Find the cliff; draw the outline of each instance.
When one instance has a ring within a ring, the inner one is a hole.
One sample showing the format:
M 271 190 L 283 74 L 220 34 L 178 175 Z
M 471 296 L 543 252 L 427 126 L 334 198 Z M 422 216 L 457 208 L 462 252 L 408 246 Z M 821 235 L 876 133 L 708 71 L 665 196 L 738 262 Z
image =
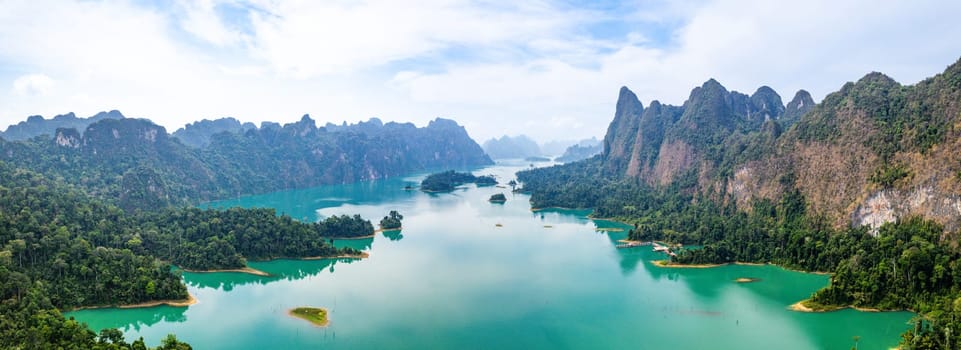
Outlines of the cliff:
M 653 100 L 647 109 L 627 87 L 621 89 L 612 122 L 604 139 L 604 151 L 598 159 L 585 164 L 572 164 L 580 172 L 597 173 L 605 179 L 599 183 L 642 183 L 641 191 L 681 191 L 692 194 L 692 200 L 709 199 L 722 204 L 731 203 L 741 210 L 750 211 L 758 200 L 777 201 L 796 189 L 804 198 L 809 214 L 824 218 L 837 227 L 866 225 L 875 230 L 883 223 L 910 216 L 923 216 L 944 224 L 949 231 L 961 228 L 961 129 L 961 64 L 960 60 L 942 73 L 911 86 L 905 86 L 880 73 L 872 73 L 857 81 L 848 83 L 816 105 L 807 91 L 799 90 L 787 105 L 783 105 L 779 95 L 771 88 L 762 85 L 750 96 L 726 89 L 713 79 L 694 89 L 682 106 L 665 105 Z M 563 167 L 530 174 L 532 181 L 549 178 L 552 171 L 562 177 L 577 173 Z M 535 192 L 532 200 L 542 205 L 562 205 L 566 203 L 547 203 Z M 603 196 L 594 203 L 579 202 L 600 207 L 604 200 Z M 531 189 L 545 184 L 533 183 Z

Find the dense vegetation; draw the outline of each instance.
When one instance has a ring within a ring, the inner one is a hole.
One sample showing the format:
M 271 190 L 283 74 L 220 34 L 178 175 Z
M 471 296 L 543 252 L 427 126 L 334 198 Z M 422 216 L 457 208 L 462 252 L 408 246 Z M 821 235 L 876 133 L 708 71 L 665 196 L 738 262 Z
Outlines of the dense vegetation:
M 940 225 L 920 218 L 911 218 L 882 226 L 875 238 L 866 227 L 836 229 L 826 219 L 806 213 L 806 200 L 797 190 L 788 192 L 779 202 L 757 201 L 751 210 L 740 210 L 731 204 L 723 205 L 697 194 L 686 194 L 678 188 L 657 189 L 631 182 L 602 182 L 582 174 L 590 162 L 583 162 L 557 172 L 555 179 L 546 169 L 536 169 L 518 174 L 526 189 L 535 191 L 531 202 L 541 205 L 590 207 L 588 200 L 596 200 L 595 216 L 611 217 L 633 224 L 628 238 L 636 240 L 662 240 L 679 243 L 704 245 L 701 249 L 680 251 L 674 262 L 685 264 L 710 264 L 736 262 L 772 263 L 796 269 L 833 272 L 830 285 L 814 294 L 810 301 L 823 307 L 850 306 L 885 309 L 910 309 L 920 313 L 916 328 L 905 333 L 905 344 L 917 349 L 951 348 L 948 344 L 961 344 L 961 335 L 954 333 L 946 338 L 945 329 L 961 329 L 961 299 L 961 253 L 952 246 Z M 605 193 L 605 196 L 588 196 L 589 193 Z M 565 184 L 561 178 L 575 182 Z
M 166 133 L 164 128 L 144 119 L 104 119 L 90 125 L 82 132 L 76 129 L 59 129 L 53 134 L 19 142 L 0 141 L 0 160 L 62 180 L 126 210 L 154 210 L 170 206 L 191 205 L 201 201 L 247 194 L 373 179 L 433 168 L 484 165 L 492 163 L 461 126 L 450 120 L 438 119 L 421 129 L 409 124 L 369 122 L 361 125 L 337 127 L 332 131 L 316 127 L 313 120 L 306 116 L 301 121 L 282 126 L 267 122 L 260 128 L 226 132 L 215 122 L 192 124 L 180 135 L 193 135 L 190 142 L 204 144 L 203 148 L 188 147 Z
M 391 210 L 388 215 L 383 218 L 380 222 L 380 226 L 382 230 L 395 230 L 400 229 L 402 225 L 403 215 L 402 215 L 396 211 Z
M 58 181 L 0 162 L 0 281 L 0 348 L 141 348 L 142 340 L 127 345 L 116 330 L 106 330 L 99 337 L 83 325 L 63 318 L 58 310 L 92 306 L 131 304 L 159 300 L 178 300 L 187 298 L 187 290 L 169 263 L 192 269 L 221 269 L 242 267 L 247 259 L 261 259 L 356 254 L 351 248 L 337 249 L 328 243 L 330 237 L 365 235 L 374 231 L 371 223 L 357 216 L 334 216 L 317 223 L 300 223 L 287 216 L 277 216 L 272 209 L 249 209 L 207 210 L 188 208 L 130 214 L 114 206 L 102 202 Z M 164 349 L 178 349 L 186 346 L 173 338 L 165 340 Z
M 462 173 L 451 170 L 443 172 L 431 174 L 424 179 L 421 183 L 421 189 L 425 191 L 434 192 L 447 192 L 452 191 L 458 186 L 469 183 L 474 183 L 479 186 L 497 185 L 497 180 L 492 176 L 476 176 L 470 173 Z
M 490 202 L 499 203 L 503 203 L 507 201 L 507 200 L 506 196 L 502 193 L 496 193 L 498 194 L 493 194 L 489 199 Z
M 152 254 L 186 269 L 197 270 L 234 269 L 246 266 L 246 259 L 265 260 L 290 257 L 294 258 L 323 256 L 354 255 L 360 253 L 350 248 L 338 249 L 329 244 L 329 239 L 337 237 L 350 237 L 370 235 L 373 231 L 373 225 L 359 216 L 333 216 L 316 223 L 304 223 L 296 221 L 288 216 L 277 216 L 273 209 L 250 209 L 232 208 L 224 211 L 190 208 L 164 211 L 141 215 L 143 229 L 124 244 L 129 248 L 144 254 Z
M 809 94 L 800 91 L 785 111 L 773 91 L 762 87 L 751 97 L 725 90 L 713 80 L 694 90 L 683 107 L 662 106 L 655 101 L 645 110 L 630 90 L 622 89 L 615 116 L 605 140 L 605 153 L 584 161 L 518 173 L 524 191 L 532 193 L 532 206 L 594 208 L 594 217 L 614 218 L 634 225 L 629 238 L 703 245 L 701 249 L 681 251 L 673 261 L 685 264 L 741 262 L 772 263 L 801 270 L 833 272 L 830 285 L 811 296 L 808 305 L 827 309 L 851 306 L 885 309 L 909 309 L 918 312 L 914 328 L 903 333 L 903 347 L 915 349 L 951 349 L 961 345 L 961 257 L 956 229 L 948 231 L 934 220 L 951 223 L 950 209 L 925 210 L 931 217 L 904 216 L 879 228 L 849 227 L 847 218 L 865 196 L 881 190 L 903 190 L 912 186 L 932 186 L 936 197 L 948 204 L 958 191 L 957 129 L 961 92 L 961 60 L 939 75 L 913 86 L 903 86 L 876 72 L 827 96 L 820 106 L 813 106 Z

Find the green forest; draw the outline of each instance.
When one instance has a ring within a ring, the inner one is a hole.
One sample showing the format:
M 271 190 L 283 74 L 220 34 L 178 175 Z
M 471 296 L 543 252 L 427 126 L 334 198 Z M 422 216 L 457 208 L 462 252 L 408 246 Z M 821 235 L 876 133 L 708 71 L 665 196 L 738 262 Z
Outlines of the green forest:
M 911 310 L 919 313 L 915 328 L 903 333 L 903 343 L 913 349 L 942 349 L 961 344 L 961 335 L 946 330 L 961 328 L 961 256 L 951 243 L 957 237 L 950 237 L 937 223 L 915 217 L 883 225 L 875 237 L 866 227 L 837 230 L 825 218 L 807 213 L 806 199 L 796 190 L 788 191 L 779 202 L 757 200 L 750 210 L 740 210 L 731 203 L 721 204 L 711 198 L 692 192 L 693 174 L 683 177 L 668 187 L 656 188 L 631 180 L 613 180 L 603 175 L 598 157 L 557 167 L 528 170 L 517 174 L 524 191 L 532 194 L 531 202 L 536 207 L 571 207 L 594 208 L 593 217 L 610 218 L 634 225 L 629 234 L 631 240 L 660 240 L 676 243 L 702 245 L 701 249 L 683 250 L 672 261 L 681 264 L 711 264 L 736 262 L 771 263 L 788 268 L 817 272 L 833 272 L 830 285 L 814 294 L 809 301 L 809 305 L 827 309 L 851 306 L 889 310 Z M 789 176 L 783 184 L 790 188 L 792 184 Z
M 493 176 L 476 176 L 470 173 L 465 172 L 463 173 L 450 170 L 442 172 L 430 174 L 421 182 L 421 190 L 431 192 L 447 192 L 452 191 L 457 187 L 469 183 L 474 183 L 479 186 L 489 186 L 498 184 L 496 180 Z
M 0 159 L 18 167 L 32 170 L 80 188 L 91 195 L 128 211 L 161 209 L 170 206 L 193 205 L 197 202 L 281 190 L 375 179 L 442 167 L 461 167 L 492 164 L 490 160 L 460 125 L 451 120 L 435 119 L 426 127 L 394 123 L 365 123 L 335 128 L 316 127 L 314 120 L 306 116 L 298 122 L 284 125 L 265 123 L 263 127 L 235 133 L 223 132 L 213 135 L 202 148 L 187 146 L 160 126 L 146 119 L 104 119 L 91 124 L 84 130 L 60 128 L 53 134 L 44 134 L 25 140 L 13 142 L 0 139 Z
M 42 349 L 47 348 L 145 349 L 142 339 L 127 343 L 119 331 L 107 329 L 97 335 L 84 325 L 63 317 L 59 311 L 85 307 L 131 304 L 157 300 L 181 300 L 187 298 L 187 291 L 174 265 L 189 269 L 225 269 L 243 267 L 248 259 L 257 260 L 359 254 L 351 248 L 336 249 L 328 242 L 334 237 L 369 235 L 375 230 L 370 222 L 358 216 L 333 216 L 316 223 L 303 223 L 269 209 L 226 209 L 168 208 L 156 211 L 130 213 L 93 197 L 69 185 L 0 161 L 0 281 L 0 344 L 0 348 Z M 160 349 L 181 349 L 190 347 L 171 336 L 160 345 Z

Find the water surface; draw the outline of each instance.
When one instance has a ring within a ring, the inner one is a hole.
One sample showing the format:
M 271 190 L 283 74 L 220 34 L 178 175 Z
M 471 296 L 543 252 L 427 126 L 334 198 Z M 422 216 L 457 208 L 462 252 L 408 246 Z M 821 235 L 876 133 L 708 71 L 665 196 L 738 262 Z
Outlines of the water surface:
M 625 228 L 622 224 L 585 219 L 586 211 L 530 211 L 527 195 L 511 194 L 509 188 L 466 186 L 446 195 L 404 190 L 404 184 L 420 182 L 421 176 L 281 192 L 212 203 L 212 207 L 271 207 L 302 220 L 317 220 L 330 215 L 358 213 L 376 222 L 392 209 L 404 214 L 403 231 L 377 235 L 373 238 L 336 242 L 370 252 L 370 259 L 251 262 L 252 267 L 274 274 L 269 278 L 238 273 L 184 274 L 185 283 L 200 302 L 187 308 L 166 307 L 87 310 L 69 313 L 96 328 L 119 327 L 129 340 L 142 336 L 154 346 L 169 332 L 201 349 L 323 348 L 328 349 L 439 348 L 502 349 L 636 348 L 651 349 L 848 349 L 860 335 L 859 349 L 877 349 L 895 346 L 912 313 L 864 313 L 851 310 L 817 314 L 791 312 L 786 307 L 827 284 L 828 277 L 788 271 L 772 266 L 729 266 L 707 269 L 672 269 L 655 267 L 650 261 L 665 258 L 647 248 L 617 249 L 613 245 L 627 233 L 596 228 Z M 328 307 L 331 325 L 323 329 L 286 315 L 286 310 L 300 306 Z M 499 165 L 474 172 L 478 174 L 496 174 L 504 184 L 524 165 Z M 502 191 L 509 197 L 505 204 L 487 203 L 489 196 Z M 759 278 L 758 282 L 741 284 L 733 282 L 740 277 Z

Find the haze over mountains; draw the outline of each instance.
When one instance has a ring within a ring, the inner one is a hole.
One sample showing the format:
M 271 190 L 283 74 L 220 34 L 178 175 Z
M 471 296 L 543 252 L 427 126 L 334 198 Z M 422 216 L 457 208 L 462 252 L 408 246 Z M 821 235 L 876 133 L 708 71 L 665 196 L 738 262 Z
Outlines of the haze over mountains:
M 458 168 L 490 164 L 491 160 L 455 121 L 438 118 L 421 129 L 412 124 L 370 122 L 336 127 L 333 131 L 317 127 L 312 119 L 305 115 L 299 122 L 290 124 L 264 123 L 258 128 L 229 119 L 193 123 L 176 133 L 189 141 L 183 142 L 149 120 L 122 118 L 119 112 L 114 112 L 120 119 L 104 118 L 89 124 L 83 132 L 73 128 L 57 128 L 54 134 L 17 142 L 0 140 L 0 159 L 14 165 L 61 178 L 103 198 L 114 200 L 125 209 L 148 209 L 244 194 L 382 178 L 438 168 Z M 87 124 L 91 119 L 82 119 L 77 125 Z

